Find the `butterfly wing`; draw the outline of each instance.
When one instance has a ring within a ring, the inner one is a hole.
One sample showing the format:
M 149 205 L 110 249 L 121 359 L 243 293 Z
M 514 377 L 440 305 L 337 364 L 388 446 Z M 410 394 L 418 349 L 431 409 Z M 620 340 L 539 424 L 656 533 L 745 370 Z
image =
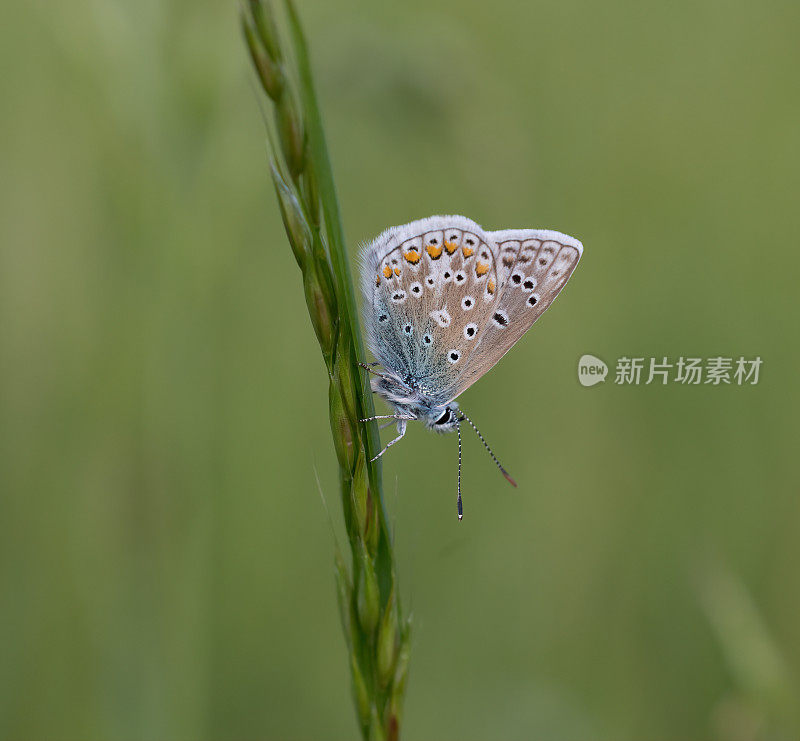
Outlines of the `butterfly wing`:
M 443 403 L 453 398 L 452 389 L 456 388 L 467 367 L 467 362 L 498 305 L 500 267 L 497 247 L 478 224 L 462 216 L 435 216 L 388 230 L 367 245 L 362 254 L 362 275 L 365 298 L 364 315 L 369 350 L 381 364 L 434 403 Z
M 454 399 L 491 369 L 500 359 L 528 330 L 552 303 L 574 271 L 582 254 L 583 246 L 577 239 L 549 230 L 505 230 L 486 233 L 488 242 L 494 246 L 498 267 L 499 301 L 483 326 L 479 337 L 453 387 L 448 390 Z

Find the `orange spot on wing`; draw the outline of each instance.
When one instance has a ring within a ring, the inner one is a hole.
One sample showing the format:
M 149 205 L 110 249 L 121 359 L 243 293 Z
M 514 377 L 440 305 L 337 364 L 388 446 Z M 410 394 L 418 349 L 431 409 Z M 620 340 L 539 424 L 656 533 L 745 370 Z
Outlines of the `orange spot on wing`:
M 380 284 L 380 273 L 377 274 L 376 282 L 376 286 L 379 286 Z
M 383 273 L 386 278 L 390 278 L 392 274 L 392 270 L 388 265 L 384 267 L 383 272 Z
M 462 251 L 464 258 L 468 258 L 474 254 L 474 250 L 471 248 L 464 246 L 463 248 L 462 246 Z
M 488 273 L 490 269 L 490 265 L 487 263 L 478 262 L 475 269 L 476 275 L 480 277 Z
M 442 247 L 435 245 L 427 245 L 426 249 L 431 259 L 437 259 L 441 256 L 442 252 Z
M 400 270 L 399 268 L 395 267 L 394 270 L 395 275 L 398 276 L 399 276 L 401 271 Z
M 444 244 L 445 249 L 447 250 L 448 254 L 452 255 L 455 251 L 457 249 L 457 245 L 453 242 L 445 241 Z
M 493 279 L 489 279 L 487 288 L 489 294 L 494 294 L 495 288 L 496 287 L 495 282 Z
M 415 266 L 420 260 L 421 256 L 419 252 L 413 249 L 412 249 L 405 253 L 404 257 L 405 257 L 406 261 Z

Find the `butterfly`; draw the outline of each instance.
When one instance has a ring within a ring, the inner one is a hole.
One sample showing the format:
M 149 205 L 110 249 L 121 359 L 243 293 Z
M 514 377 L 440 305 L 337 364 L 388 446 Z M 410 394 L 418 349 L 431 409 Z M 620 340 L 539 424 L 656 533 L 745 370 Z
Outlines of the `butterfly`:
M 367 346 L 378 362 L 362 365 L 374 375 L 370 388 L 392 407 L 395 413 L 368 418 L 396 420 L 398 434 L 373 459 L 377 459 L 404 436 L 408 421 L 417 420 L 438 433 L 457 431 L 459 452 L 457 506 L 459 521 L 463 516 L 461 489 L 461 421 L 470 424 L 505 477 L 516 486 L 469 417 L 459 407 L 455 399 L 492 368 L 547 309 L 572 275 L 583 252 L 581 241 L 553 230 L 525 229 L 486 231 L 465 216 L 432 216 L 388 229 L 363 247 L 361 258 Z

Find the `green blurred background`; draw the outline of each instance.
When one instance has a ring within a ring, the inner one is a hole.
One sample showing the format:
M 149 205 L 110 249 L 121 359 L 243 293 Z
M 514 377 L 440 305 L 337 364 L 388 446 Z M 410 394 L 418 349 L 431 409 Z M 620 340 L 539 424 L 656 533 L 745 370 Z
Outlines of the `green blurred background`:
M 509 488 L 473 436 L 465 438 L 465 521 L 455 519 L 456 440 L 414 428 L 383 464 L 388 506 L 394 523 L 405 606 L 416 616 L 405 739 L 690 740 L 797 739 L 800 735 L 800 479 L 797 462 L 800 348 L 797 341 L 800 6 L 795 2 L 636 2 L 411 0 L 393 5 L 343 0 L 297 0 L 310 40 L 350 247 L 388 226 L 440 212 L 464 213 L 489 228 L 539 225 L 581 237 L 586 253 L 563 297 L 501 365 L 463 396 L 464 405 L 521 486 Z M 333 536 L 319 488 L 341 537 L 324 370 L 304 306 L 298 272 L 282 232 L 269 178 L 259 98 L 239 34 L 234 2 L 84 0 L 60 4 L 39 1 L 0 8 L 0 630 L 0 736 L 4 739 L 352 739 L 357 734 L 332 579 Z M 757 387 L 579 386 L 575 366 L 584 352 L 614 363 L 619 356 L 762 356 L 764 363 Z

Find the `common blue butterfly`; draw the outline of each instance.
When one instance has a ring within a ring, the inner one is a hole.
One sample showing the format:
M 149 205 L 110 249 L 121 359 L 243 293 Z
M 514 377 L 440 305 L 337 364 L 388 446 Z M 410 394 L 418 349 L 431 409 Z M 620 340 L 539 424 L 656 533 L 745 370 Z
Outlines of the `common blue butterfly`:
M 463 515 L 461 492 L 461 421 L 469 422 L 506 478 L 516 486 L 477 429 L 454 400 L 493 367 L 547 309 L 571 276 L 583 252 L 580 241 L 555 231 L 532 229 L 485 231 L 469 218 L 454 215 L 431 217 L 388 229 L 365 246 L 362 255 L 362 278 L 367 346 L 378 362 L 366 367 L 375 375 L 371 388 L 395 410 L 394 414 L 370 418 L 396 420 L 398 434 L 375 458 L 404 436 L 408 420 L 420 420 L 427 428 L 440 432 L 458 431 L 459 461 L 457 505 L 459 521 Z

